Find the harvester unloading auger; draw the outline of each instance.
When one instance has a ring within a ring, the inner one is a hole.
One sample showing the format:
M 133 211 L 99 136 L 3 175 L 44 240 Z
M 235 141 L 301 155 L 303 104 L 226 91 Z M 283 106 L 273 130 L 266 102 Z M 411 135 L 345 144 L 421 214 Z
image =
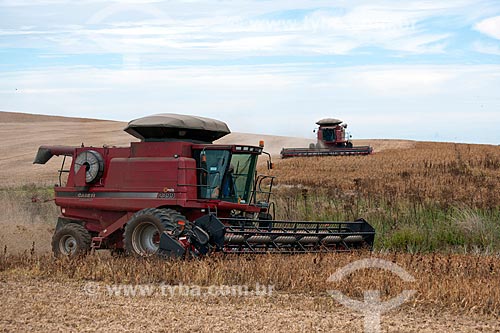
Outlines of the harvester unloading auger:
M 354 146 L 350 140 L 350 136 L 346 134 L 347 124 L 343 124 L 341 120 L 330 118 L 320 120 L 315 124 L 319 125 L 317 132 L 317 144 L 311 143 L 309 148 L 283 148 L 281 152 L 281 158 L 299 157 L 322 156 L 358 155 L 367 155 L 373 153 L 373 148 L 370 146 Z
M 352 222 L 273 221 L 274 205 L 270 202 L 274 177 L 256 174 L 257 157 L 264 153 L 269 156 L 268 165 L 272 167 L 270 155 L 263 151 L 263 141 L 258 146 L 238 145 L 216 145 L 211 142 L 230 133 L 226 124 L 220 121 L 199 117 L 171 114 L 160 114 L 131 121 L 124 131 L 142 140 L 127 147 L 91 147 L 41 146 L 33 163 L 44 164 L 55 155 L 64 156 L 59 175 L 59 184 L 55 186 L 55 202 L 61 209 L 52 242 L 52 249 L 56 256 L 74 256 L 86 253 L 92 249 L 110 249 L 141 257 L 155 255 L 174 257 L 205 255 L 213 252 L 234 253 L 295 253 L 339 251 L 365 247 L 372 249 L 375 233 L 374 229 L 363 219 Z M 66 170 L 65 163 L 68 157 L 72 157 L 71 165 Z M 63 185 L 62 176 L 68 172 L 67 181 Z

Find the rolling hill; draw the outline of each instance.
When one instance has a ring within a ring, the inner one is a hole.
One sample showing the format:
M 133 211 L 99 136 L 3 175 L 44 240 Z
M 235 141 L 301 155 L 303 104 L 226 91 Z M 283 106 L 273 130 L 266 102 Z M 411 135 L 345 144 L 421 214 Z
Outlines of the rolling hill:
M 37 182 L 35 183 L 52 184 L 57 178 L 56 170 L 60 167 L 61 159 L 54 158 L 46 165 L 33 165 L 32 163 L 37 150 L 40 145 L 63 145 L 78 146 L 83 143 L 87 146 L 101 146 L 105 144 L 112 146 L 127 146 L 130 141 L 137 140 L 123 131 L 127 123 L 121 122 L 82 118 L 76 118 L 9 112 L 0 112 L 0 131 L 2 138 L 2 145 L 0 145 L 0 181 L 4 187 Z M 257 145 L 260 139 L 265 141 L 265 149 L 275 157 L 279 157 L 279 153 L 283 147 L 307 147 L 313 139 L 243 133 L 233 133 L 215 142 L 223 144 L 235 143 Z M 373 146 L 376 152 L 391 149 L 411 148 L 415 142 L 403 140 L 359 140 L 354 143 L 360 145 L 369 144 Z

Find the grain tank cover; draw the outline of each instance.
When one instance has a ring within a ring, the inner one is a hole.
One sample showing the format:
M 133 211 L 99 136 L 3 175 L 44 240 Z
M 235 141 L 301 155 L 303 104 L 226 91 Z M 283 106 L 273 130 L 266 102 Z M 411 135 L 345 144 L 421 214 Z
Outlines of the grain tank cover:
M 158 114 L 137 119 L 130 121 L 128 125 L 124 130 L 128 133 L 144 141 L 185 140 L 199 142 L 212 142 L 230 133 L 228 126 L 224 122 L 213 119 L 195 116 L 165 113 L 166 114 Z
M 315 123 L 320 126 L 335 126 L 340 124 L 344 121 L 338 119 L 330 118 L 326 118 L 319 121 Z

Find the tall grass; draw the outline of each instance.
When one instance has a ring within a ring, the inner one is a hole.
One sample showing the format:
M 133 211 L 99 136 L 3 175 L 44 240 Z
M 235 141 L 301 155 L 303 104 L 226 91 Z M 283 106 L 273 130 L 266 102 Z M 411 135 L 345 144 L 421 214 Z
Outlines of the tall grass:
M 341 194 L 347 196 L 362 197 L 371 203 L 384 202 L 397 203 L 401 201 L 423 206 L 430 205 L 446 209 L 453 206 L 462 205 L 473 208 L 492 209 L 498 208 L 500 204 L 500 192 L 498 188 L 500 181 L 500 146 L 435 143 L 427 143 L 419 142 L 414 148 L 389 151 L 368 156 L 348 157 L 317 157 L 288 159 L 277 162 L 274 172 L 280 185 L 302 186 L 308 188 L 323 189 L 333 196 Z
M 0 220 L 5 223 L 18 224 L 43 223 L 55 224 L 59 209 L 54 205 L 53 198 L 53 189 L 48 187 L 42 187 L 32 184 L 15 187 L 8 187 L 0 188 L 0 212 L 1 210 Z
M 301 188 L 295 187 L 277 189 L 275 197 L 276 207 L 276 218 L 286 220 L 352 221 L 359 218 L 365 218 L 377 231 L 375 249 L 400 250 L 413 252 L 428 251 L 452 251 L 467 252 L 475 250 L 482 251 L 500 251 L 500 209 L 486 209 L 472 208 L 462 205 L 445 209 L 437 205 L 422 205 L 406 201 L 393 202 L 380 200 L 375 202 L 362 197 L 344 196 L 339 197 L 317 190 L 310 190 L 306 193 Z
M 484 251 L 500 249 L 500 146 L 416 142 L 415 148 L 389 151 L 368 156 L 352 157 L 316 157 L 287 159 L 277 163 L 273 173 L 277 178 L 276 195 L 277 217 L 281 219 L 352 220 L 362 216 L 377 229 L 376 248 L 415 251 L 454 250 L 475 250 Z

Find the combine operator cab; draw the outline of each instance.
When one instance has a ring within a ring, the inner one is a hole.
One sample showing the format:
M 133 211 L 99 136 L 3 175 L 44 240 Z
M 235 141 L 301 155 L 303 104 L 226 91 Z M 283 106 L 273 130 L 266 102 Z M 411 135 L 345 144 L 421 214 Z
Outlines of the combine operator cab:
M 258 156 L 262 151 L 262 147 L 235 146 L 230 149 L 224 150 L 218 147 L 211 147 L 200 150 L 195 149 L 194 153 L 199 169 L 198 175 L 199 185 L 199 197 L 202 199 L 217 199 L 230 202 L 243 204 L 248 203 L 253 189 L 256 165 Z
M 342 120 L 331 119 L 316 122 L 319 126 L 317 132 L 318 144 L 318 148 L 337 147 L 347 147 L 352 148 L 352 142 L 348 139 L 350 139 L 350 134 L 346 134 L 347 124 L 342 124 Z
M 224 122 L 200 117 L 169 114 L 161 114 L 131 121 L 124 130 L 142 141 L 131 143 L 130 147 L 87 147 L 41 146 L 33 163 L 44 164 L 54 155 L 64 155 L 59 182 L 55 189 L 55 202 L 61 209 L 52 242 L 53 253 L 57 256 L 77 256 L 88 252 L 92 249 L 110 249 L 141 257 L 155 255 L 178 257 L 207 254 L 214 251 L 229 253 L 265 253 L 269 252 L 292 253 L 346 250 L 363 247 L 372 248 L 375 230 L 363 219 L 353 222 L 302 222 L 273 220 L 274 206 L 270 201 L 274 177 L 256 174 L 257 158 L 263 153 L 269 156 L 268 166 L 272 167 L 269 154 L 263 151 L 263 141 L 258 146 L 238 145 L 218 145 L 211 142 L 231 133 Z M 72 158 L 71 166 L 64 166 L 68 156 Z M 60 177 L 65 173 L 69 174 L 65 183 Z

